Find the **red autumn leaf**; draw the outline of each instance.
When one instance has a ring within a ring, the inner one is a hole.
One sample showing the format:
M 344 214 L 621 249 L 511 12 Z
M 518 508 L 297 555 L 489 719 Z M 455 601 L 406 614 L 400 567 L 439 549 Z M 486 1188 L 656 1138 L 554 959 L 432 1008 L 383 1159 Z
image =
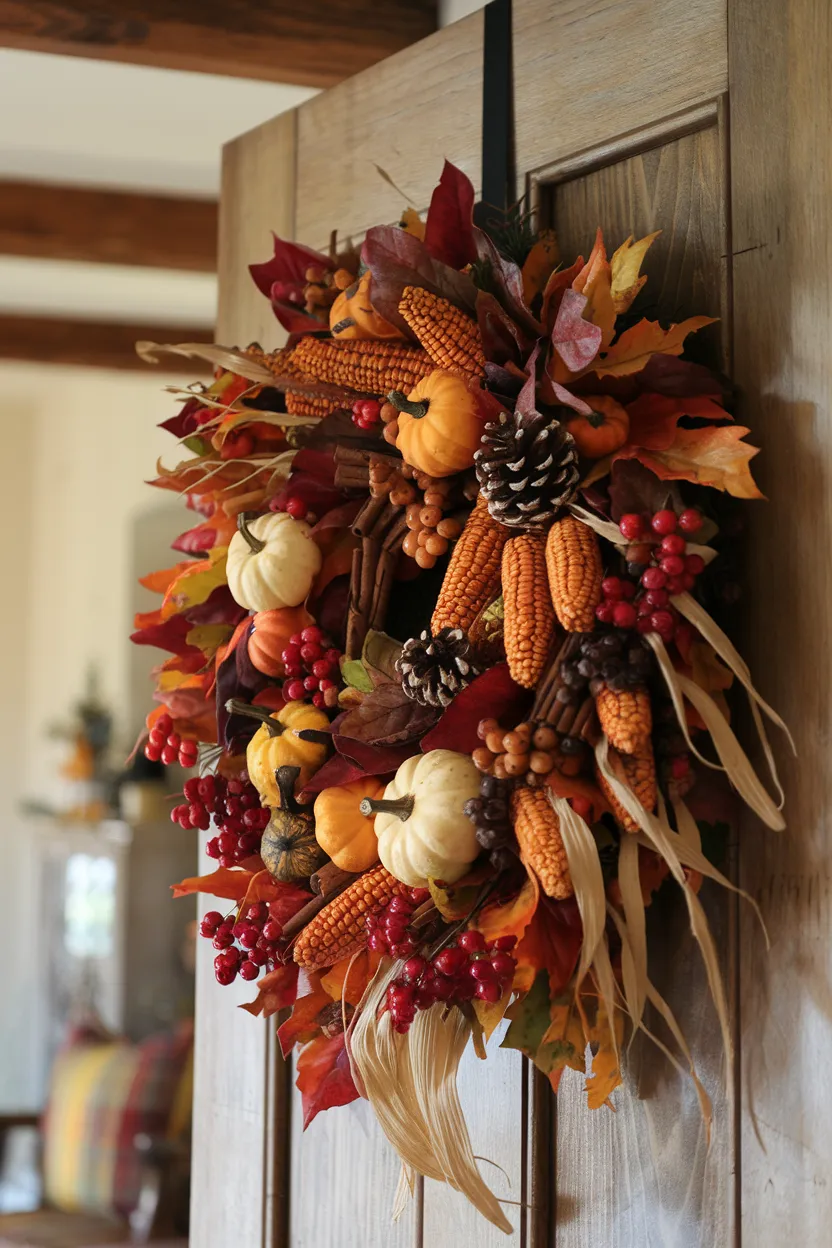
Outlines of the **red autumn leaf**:
M 297 1075 L 296 1084 L 302 1096 L 303 1114 L 303 1130 L 307 1129 L 318 1113 L 326 1109 L 347 1104 L 358 1098 L 359 1094 L 353 1081 L 343 1033 L 330 1038 L 321 1035 L 305 1046 L 297 1060 Z
M 300 797 L 303 802 L 311 800 L 313 796 L 327 788 L 345 785 L 361 778 L 368 774 L 361 766 L 339 754 L 335 754 L 314 774 L 301 793 Z
M 362 775 L 383 775 L 396 771 L 401 764 L 418 752 L 419 746 L 415 740 L 401 745 L 387 745 L 364 742 L 356 738 L 348 737 L 338 733 L 333 733 L 333 743 L 339 754 L 362 769 Z
M 566 901 L 556 902 L 542 896 L 522 939 L 516 948 L 518 967 L 528 966 L 538 970 L 544 969 L 548 972 L 551 996 L 555 997 L 564 991 L 570 980 L 577 964 L 582 941 L 582 927 L 579 912 L 574 898 Z
M 474 200 L 474 188 L 467 176 L 458 168 L 446 160 L 439 183 L 433 192 L 425 223 L 424 244 L 431 256 L 455 269 L 461 269 L 477 260 L 477 252 L 472 228 Z
M 646 447 L 652 449 L 665 449 L 673 444 L 679 419 L 684 416 L 716 421 L 731 421 L 732 417 L 724 408 L 707 397 L 698 396 L 683 398 L 646 392 L 626 406 L 630 422 L 627 445 Z
M 271 711 L 280 711 L 286 704 L 281 688 L 277 686 L 271 686 L 265 688 L 251 700 L 254 705 L 267 707 Z
M 315 476 L 320 480 L 333 483 L 335 474 L 334 452 L 303 447 L 297 451 L 292 464 L 293 471 L 309 473 Z
M 235 602 L 227 585 L 222 585 L 213 590 L 205 601 L 189 608 L 185 615 L 192 626 L 200 625 L 223 624 L 235 627 L 239 621 L 247 616 L 247 611 Z
M 249 271 L 258 289 L 265 296 L 270 299 L 276 317 L 289 333 L 321 330 L 321 322 L 307 314 L 304 309 L 305 297 L 304 293 L 306 269 L 311 265 L 328 271 L 335 266 L 330 258 L 305 246 L 283 240 L 274 235 L 274 255 L 269 261 L 249 266 Z
M 257 982 L 257 997 L 253 1001 L 241 1005 L 240 1008 L 255 1016 L 262 1015 L 267 1019 L 282 1009 L 294 1004 L 296 998 L 299 968 L 293 961 L 268 973 Z
M 310 991 L 297 997 L 291 1015 L 278 1029 L 277 1033 L 283 1056 L 287 1058 L 297 1042 L 303 1044 L 313 1039 L 321 1030 L 317 1020 L 320 1012 L 332 1004 L 333 998 L 320 985 L 320 978 L 316 975 L 309 975 Z
M 205 893 L 214 897 L 241 902 L 248 890 L 253 875 L 250 871 L 220 867 L 209 875 L 186 878 L 178 884 L 171 886 L 174 898 L 200 893 Z
M 528 707 L 531 695 L 512 679 L 507 664 L 501 662 L 480 675 L 456 696 L 439 721 L 421 740 L 421 748 L 424 753 L 434 749 L 448 749 L 469 754 L 481 744 L 476 732 L 478 722 L 484 718 L 495 717 L 513 725 L 520 720 Z
M 617 453 L 616 459 L 635 458 L 662 480 L 685 480 L 725 491 L 735 497 L 746 499 L 764 498 L 754 482 L 749 469 L 749 461 L 758 453 L 758 449 L 742 440 L 750 430 L 740 425 L 691 429 L 677 428 L 672 445 L 655 450 L 632 446 L 626 447 Z
M 242 910 L 260 901 L 268 903 L 270 917 L 283 924 L 312 899 L 312 894 L 306 890 L 296 886 L 276 880 L 267 870 L 263 869 L 253 875 L 241 905 Z
M 552 771 L 547 779 L 547 785 L 556 796 L 568 799 L 578 797 L 589 801 L 592 806 L 591 822 L 595 822 L 600 819 L 603 814 L 609 812 L 609 806 L 600 789 L 592 781 L 579 777 L 567 777 L 556 771 Z
M 187 644 L 187 636 L 193 627 L 184 615 L 173 616 L 163 621 L 159 620 L 160 612 L 154 612 L 136 617 L 136 624 L 142 623 L 129 639 L 136 645 L 149 645 L 169 652 L 174 655 L 183 656 L 190 654 L 195 648 Z
M 485 355 L 488 361 L 504 366 L 509 362 L 519 365 L 527 352 L 528 340 L 511 316 L 504 309 L 494 295 L 489 292 L 478 291 L 476 303 L 477 320 Z
M 172 544 L 172 549 L 188 554 L 196 554 L 206 552 L 218 544 L 216 526 L 210 521 L 206 521 L 180 534 Z
M 588 368 L 596 358 L 602 342 L 602 329 L 584 318 L 583 314 L 587 306 L 586 296 L 570 289 L 564 291 L 551 335 L 552 344 L 559 358 L 570 374 L 578 373 Z M 555 379 L 562 381 L 568 380 L 565 375 Z

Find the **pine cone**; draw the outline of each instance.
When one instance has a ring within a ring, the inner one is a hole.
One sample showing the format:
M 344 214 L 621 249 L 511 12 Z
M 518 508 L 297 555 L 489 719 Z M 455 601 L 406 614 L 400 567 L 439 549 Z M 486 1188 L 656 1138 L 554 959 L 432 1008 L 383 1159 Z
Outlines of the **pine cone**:
M 565 426 L 551 414 L 515 413 L 500 422 L 486 424 L 480 447 L 474 454 L 477 478 L 493 518 L 506 525 L 524 529 L 547 527 L 576 494 L 579 479 L 577 447 Z
M 443 708 L 448 706 L 455 696 L 478 674 L 469 657 L 470 645 L 461 629 L 445 627 L 434 637 L 427 631 L 423 631 L 420 638 L 407 641 L 397 662 L 397 669 L 402 677 L 403 688 L 408 696 L 423 705 Z

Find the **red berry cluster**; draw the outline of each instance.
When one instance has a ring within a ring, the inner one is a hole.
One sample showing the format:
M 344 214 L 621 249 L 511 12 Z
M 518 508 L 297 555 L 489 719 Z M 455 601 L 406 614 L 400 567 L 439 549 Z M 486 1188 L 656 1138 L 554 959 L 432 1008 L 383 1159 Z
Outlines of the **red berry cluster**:
M 481 932 L 471 929 L 461 933 L 454 944 L 443 949 L 430 961 L 419 955 L 410 957 L 404 966 L 402 976 L 389 986 L 386 999 L 394 1029 L 401 1034 L 406 1033 L 414 1019 L 417 1010 L 429 1008 L 437 1002 L 448 1004 L 465 1004 L 474 998 L 495 1004 L 511 985 L 517 963 L 510 953 L 516 943 L 516 936 L 505 936 L 488 945 Z
M 417 949 L 419 942 L 419 935 L 416 929 L 410 926 L 410 921 L 415 910 L 431 897 L 428 889 L 412 888 L 407 895 L 396 895 L 383 910 L 368 916 L 366 927 L 369 949 L 400 958 L 409 958 Z
M 353 424 L 362 429 L 369 429 L 380 422 L 381 405 L 377 399 L 363 399 L 356 401 L 353 405 L 351 418 Z
M 182 767 L 189 768 L 196 766 L 198 754 L 198 742 L 190 738 L 182 738 L 180 734 L 174 730 L 173 719 L 166 713 L 159 717 L 150 731 L 148 741 L 144 749 L 145 757 L 153 762 L 161 761 L 165 766 L 178 762 Z
M 302 520 L 314 525 L 318 517 L 310 510 L 306 501 L 298 495 L 293 495 L 278 501 L 273 499 L 269 505 L 271 511 L 280 511 L 286 513 L 296 520 Z
M 688 536 L 692 536 L 702 527 L 703 519 L 698 510 L 690 508 L 678 515 L 670 509 L 662 509 L 647 520 L 637 512 L 623 515 L 619 525 L 620 533 L 630 544 L 627 551 L 628 571 L 639 579 L 639 584 L 624 577 L 610 576 L 602 581 L 602 600 L 596 610 L 596 616 L 600 622 L 624 629 L 634 628 L 643 635 L 655 631 L 667 644 L 673 640 L 680 626 L 678 614 L 671 605 L 671 596 L 694 589 L 697 578 L 705 568 L 704 559 L 697 553 L 686 554 Z
M 214 960 L 216 978 L 221 985 L 231 984 L 238 974 L 246 981 L 256 980 L 262 967 L 272 967 L 279 961 L 282 950 L 282 925 L 271 917 L 267 903 L 260 901 L 248 906 L 244 916 L 237 918 L 232 914 L 224 918 L 219 911 L 209 911 L 200 922 L 200 935 L 212 941 L 214 948 L 219 951 Z
M 288 645 L 282 652 L 286 678 L 281 688 L 285 702 L 310 701 L 320 709 L 336 707 L 338 700 L 341 653 L 319 627 L 312 625 L 291 636 Z
M 258 792 L 246 777 L 227 780 L 218 774 L 199 778 L 193 777 L 186 782 L 183 792 L 185 802 L 175 807 L 171 813 L 171 819 L 185 829 L 208 830 L 212 815 L 219 834 L 208 841 L 206 849 L 209 856 L 218 860 L 220 866 L 231 867 L 258 852 L 262 834 L 270 818 L 270 812 L 261 806 Z

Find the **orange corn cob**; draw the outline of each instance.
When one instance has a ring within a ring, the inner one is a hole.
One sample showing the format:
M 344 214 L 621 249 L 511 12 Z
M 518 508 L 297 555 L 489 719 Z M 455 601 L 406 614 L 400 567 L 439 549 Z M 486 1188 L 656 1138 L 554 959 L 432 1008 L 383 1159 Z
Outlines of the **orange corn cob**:
M 546 543 L 546 564 L 552 601 L 558 620 L 567 632 L 591 632 L 595 624 L 595 610 L 600 602 L 603 570 L 598 539 L 591 528 L 569 514 L 552 524 Z
M 485 371 L 485 358 L 479 329 L 475 321 L 449 301 L 423 288 L 409 286 L 404 288 L 399 305 L 400 313 L 436 366 L 449 371 L 464 372 L 482 376 Z
M 644 750 L 652 734 L 652 714 L 650 697 L 646 689 L 629 689 L 615 692 L 605 684 L 596 695 L 596 708 L 600 724 L 611 745 L 622 754 L 634 755 Z
M 431 631 L 434 636 L 444 627 L 460 628 L 467 634 L 481 612 L 495 599 L 499 592 L 502 553 L 510 531 L 490 516 L 485 498 L 481 494 L 456 544 L 444 578 L 431 621 Z
M 620 755 L 612 749 L 608 755 L 610 765 L 619 780 L 628 786 L 645 809 L 652 813 L 655 809 L 658 798 L 658 792 L 655 763 L 652 743 L 648 740 L 646 746 L 636 754 L 628 755 Z M 639 826 L 622 807 L 604 776 L 597 770 L 596 777 L 618 823 L 626 832 L 635 833 L 641 830 Z
M 502 582 L 504 606 L 504 634 L 507 659 L 512 678 L 523 687 L 534 688 L 542 673 L 552 646 L 555 618 L 547 584 L 544 537 L 535 533 L 523 533 L 505 542 L 502 559 Z
M 409 891 L 380 864 L 358 878 L 345 890 L 326 905 L 302 930 L 295 944 L 293 954 L 295 962 L 309 970 L 330 966 L 360 950 L 367 944 L 366 923 L 368 915 L 384 908 L 395 895 L 403 895 Z
M 391 391 L 410 391 L 434 369 L 434 364 L 426 352 L 420 348 L 385 341 L 361 340 L 336 341 L 311 338 L 302 338 L 294 349 L 293 363 L 310 376 L 320 381 L 372 394 L 385 395 Z
M 557 815 L 551 804 L 546 787 L 532 789 L 522 785 L 514 790 L 511 799 L 511 810 L 514 829 L 523 858 L 535 872 L 546 895 L 559 900 L 571 897 L 574 891 Z
M 324 417 L 344 404 L 337 400 L 326 396 L 306 394 L 296 391 L 287 390 L 285 394 L 286 411 L 294 415 Z

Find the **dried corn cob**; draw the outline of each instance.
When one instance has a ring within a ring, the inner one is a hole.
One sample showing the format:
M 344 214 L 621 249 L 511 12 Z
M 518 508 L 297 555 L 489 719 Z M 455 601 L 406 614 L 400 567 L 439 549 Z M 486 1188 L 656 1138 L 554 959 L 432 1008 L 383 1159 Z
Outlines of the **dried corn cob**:
M 533 688 L 542 674 L 552 646 L 555 620 L 547 584 L 544 536 L 534 533 L 524 533 L 512 538 L 504 545 L 502 560 L 502 580 L 504 607 L 504 634 L 507 659 L 512 678 L 523 687 Z
M 652 716 L 650 696 L 645 689 L 628 689 L 617 691 L 605 684 L 596 695 L 596 708 L 600 724 L 611 745 L 622 754 L 634 755 L 645 749 L 652 731 Z
M 336 341 L 311 338 L 303 338 L 294 349 L 293 363 L 306 373 L 320 381 L 350 388 L 372 394 L 385 395 L 391 391 L 409 391 L 435 368 L 427 352 L 419 348 L 383 341 Z
M 611 768 L 619 779 L 630 788 L 641 804 L 649 812 L 654 812 L 657 803 L 658 795 L 655 762 L 652 745 L 648 739 L 646 746 L 636 754 L 628 755 L 620 755 L 613 750 L 609 751 L 608 757 Z M 639 826 L 623 808 L 600 770 L 595 773 L 599 784 L 619 825 L 627 832 L 636 833 L 641 830 Z
M 546 562 L 551 596 L 557 618 L 567 632 L 591 632 L 595 624 L 595 610 L 601 599 L 601 586 L 603 570 L 598 539 L 591 528 L 569 514 L 554 523 L 549 531 L 546 544 Z
M 295 944 L 293 954 L 295 962 L 307 969 L 315 969 L 330 966 L 363 948 L 366 943 L 366 922 L 368 915 L 385 907 L 394 895 L 404 895 L 408 890 L 382 866 L 378 865 L 358 878 L 344 891 L 323 907 L 301 932 Z
M 295 415 L 323 417 L 343 405 L 336 399 L 325 396 L 305 394 L 297 391 L 287 390 L 285 394 L 285 403 L 287 412 Z
M 294 348 L 283 348 L 270 352 L 266 352 L 255 343 L 244 350 L 244 354 L 261 364 L 275 376 L 302 376 L 294 360 Z
M 409 286 L 404 288 L 399 305 L 400 313 L 436 366 L 446 370 L 483 375 L 485 371 L 485 358 L 479 329 L 475 321 L 449 301 L 423 288 Z
M 491 517 L 484 497 L 480 495 L 456 544 L 444 578 L 431 621 L 431 631 L 434 636 L 444 627 L 460 628 L 467 633 L 482 610 L 491 603 L 499 591 L 502 552 L 510 531 Z
M 523 858 L 535 872 L 546 895 L 559 900 L 571 897 L 574 892 L 557 815 L 550 802 L 547 789 L 519 786 L 511 796 L 511 809 L 513 826 Z

